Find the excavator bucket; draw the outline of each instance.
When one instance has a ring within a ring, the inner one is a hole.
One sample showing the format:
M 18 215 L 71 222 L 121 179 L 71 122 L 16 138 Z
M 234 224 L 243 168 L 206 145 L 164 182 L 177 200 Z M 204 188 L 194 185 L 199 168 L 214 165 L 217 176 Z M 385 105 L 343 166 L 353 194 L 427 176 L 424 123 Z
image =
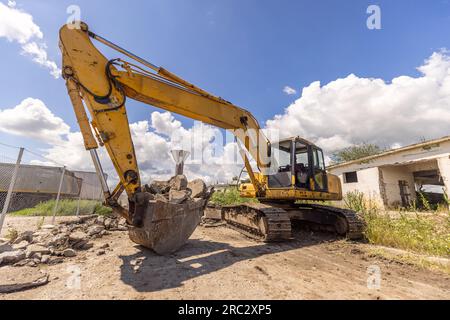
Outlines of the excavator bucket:
M 136 243 L 152 250 L 161 255 L 165 255 L 173 253 L 182 247 L 189 239 L 199 224 L 207 201 L 203 199 L 195 199 L 182 204 L 175 204 L 159 201 L 150 201 L 147 209 L 143 217 L 143 226 L 140 228 L 134 227 L 130 227 L 129 235 L 131 240 Z

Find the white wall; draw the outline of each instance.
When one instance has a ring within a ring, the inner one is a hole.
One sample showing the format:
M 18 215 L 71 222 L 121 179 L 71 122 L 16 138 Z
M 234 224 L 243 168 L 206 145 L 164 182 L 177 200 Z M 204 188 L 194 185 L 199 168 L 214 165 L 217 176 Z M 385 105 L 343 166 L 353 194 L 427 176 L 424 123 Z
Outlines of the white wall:
M 444 182 L 446 188 L 446 192 L 450 199 L 450 157 L 446 156 L 448 157 L 439 158 L 438 161 L 439 170 Z
M 358 191 L 365 194 L 366 198 L 376 202 L 379 207 L 383 208 L 383 200 L 381 196 L 379 185 L 379 172 L 378 168 L 371 168 L 367 169 L 364 169 L 357 172 L 358 178 L 358 183 L 344 183 L 344 172 L 338 176 L 340 177 L 344 195 L 350 192 Z M 345 172 L 351 172 L 350 170 Z
M 329 172 L 336 175 L 339 175 L 345 172 L 357 171 L 363 169 L 385 166 L 388 165 L 413 163 L 419 161 L 441 158 L 450 156 L 450 141 L 446 141 L 434 146 L 433 145 L 426 148 L 419 147 L 411 150 L 401 151 L 375 158 L 367 162 L 361 163 L 357 162 L 329 168 Z
M 388 207 L 397 207 L 402 205 L 399 182 L 402 181 L 407 181 L 409 188 L 410 200 L 413 201 L 417 200 L 415 189 L 415 182 L 413 173 L 409 171 L 407 167 L 397 166 L 393 166 L 391 167 L 384 167 L 380 168 L 382 176 L 382 188 L 384 188 L 386 198 Z

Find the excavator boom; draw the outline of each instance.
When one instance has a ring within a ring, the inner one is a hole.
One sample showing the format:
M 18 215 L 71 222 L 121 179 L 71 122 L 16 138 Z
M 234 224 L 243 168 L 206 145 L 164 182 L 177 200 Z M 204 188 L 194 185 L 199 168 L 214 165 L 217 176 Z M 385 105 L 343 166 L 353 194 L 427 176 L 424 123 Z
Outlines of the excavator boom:
M 106 147 L 121 181 L 121 185 L 131 198 L 141 187 L 140 178 L 136 156 L 130 132 L 125 104 L 127 98 L 129 98 L 209 124 L 231 131 L 257 163 L 258 168 L 265 168 L 270 165 L 267 156 L 270 143 L 264 135 L 256 119 L 247 111 L 208 93 L 164 69 L 147 62 L 88 30 L 87 24 L 82 23 L 81 30 L 74 29 L 64 26 L 60 32 L 60 44 L 63 55 L 63 73 L 87 150 L 98 149 L 98 143 Z M 152 73 L 137 65 L 118 59 L 109 61 L 93 44 L 91 39 L 96 39 L 152 69 Z M 264 190 L 253 174 L 247 154 L 242 154 L 253 184 L 260 193 Z M 81 99 L 84 101 L 92 119 L 90 124 Z M 90 127 L 94 129 L 95 139 Z

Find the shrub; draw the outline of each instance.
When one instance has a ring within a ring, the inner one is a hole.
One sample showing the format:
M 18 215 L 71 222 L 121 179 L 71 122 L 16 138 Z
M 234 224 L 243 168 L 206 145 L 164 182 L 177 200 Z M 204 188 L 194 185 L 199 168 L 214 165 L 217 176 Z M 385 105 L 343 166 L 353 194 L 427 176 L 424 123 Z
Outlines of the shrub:
M 256 199 L 246 198 L 242 198 L 240 195 L 240 191 L 235 188 L 229 188 L 222 191 L 216 191 L 211 198 L 210 202 L 219 205 L 237 205 L 245 203 L 254 203 L 259 201 Z

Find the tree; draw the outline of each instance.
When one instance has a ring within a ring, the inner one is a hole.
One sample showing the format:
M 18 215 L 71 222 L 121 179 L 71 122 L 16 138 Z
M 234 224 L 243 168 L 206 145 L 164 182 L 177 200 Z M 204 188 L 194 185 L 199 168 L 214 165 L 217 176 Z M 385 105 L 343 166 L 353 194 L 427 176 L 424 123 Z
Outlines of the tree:
M 345 148 L 335 152 L 331 156 L 331 158 L 334 163 L 341 163 L 355 160 L 375 155 L 382 153 L 384 150 L 376 144 L 365 143 Z

